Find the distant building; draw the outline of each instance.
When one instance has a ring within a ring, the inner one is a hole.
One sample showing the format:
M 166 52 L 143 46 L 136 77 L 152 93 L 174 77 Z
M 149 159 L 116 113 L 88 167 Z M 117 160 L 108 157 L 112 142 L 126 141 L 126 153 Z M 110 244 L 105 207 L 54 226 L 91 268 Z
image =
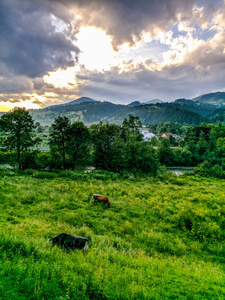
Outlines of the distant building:
M 156 137 L 158 141 L 158 137 L 153 133 L 148 132 L 148 130 L 146 129 L 142 129 L 141 132 L 143 135 L 143 139 L 146 141 L 150 141 L 152 137 Z
M 175 138 L 177 141 L 177 139 L 181 139 L 181 137 L 179 135 L 171 133 L 163 133 L 162 136 L 164 138 L 169 138 L 171 136 Z

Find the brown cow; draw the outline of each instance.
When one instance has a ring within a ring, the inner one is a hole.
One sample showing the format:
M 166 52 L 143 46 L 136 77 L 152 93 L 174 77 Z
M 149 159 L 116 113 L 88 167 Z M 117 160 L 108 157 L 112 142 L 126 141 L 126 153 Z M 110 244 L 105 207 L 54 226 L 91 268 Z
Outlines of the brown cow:
M 93 194 L 94 202 L 94 204 L 97 204 L 102 202 L 103 203 L 108 204 L 108 207 L 110 207 L 110 202 L 107 196 L 97 194 Z

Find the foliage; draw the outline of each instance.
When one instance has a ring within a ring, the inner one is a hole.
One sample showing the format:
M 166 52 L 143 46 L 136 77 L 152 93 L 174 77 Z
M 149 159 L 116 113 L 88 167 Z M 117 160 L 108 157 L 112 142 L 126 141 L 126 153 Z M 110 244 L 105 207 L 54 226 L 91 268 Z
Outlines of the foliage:
M 190 127 L 191 129 L 191 126 L 189 125 L 183 125 L 177 122 L 176 123 L 174 122 L 167 121 L 165 122 L 160 122 L 156 124 L 148 126 L 150 132 L 157 134 L 161 134 L 165 132 L 168 132 L 179 135 L 185 134 Z
M 207 161 L 205 161 L 197 166 L 194 170 L 194 174 L 197 174 L 201 176 L 210 177 L 225 178 L 225 165 L 221 165 L 223 166 L 216 164 L 214 165 L 206 160 Z
M 19 169 L 25 168 L 24 161 L 24 157 L 29 149 L 35 145 L 40 142 L 39 139 L 35 139 L 33 135 L 33 129 L 35 128 L 33 119 L 29 113 L 25 108 L 19 108 L 17 107 L 7 113 L 3 114 L 0 120 L 0 127 L 5 133 L 5 138 L 3 141 L 3 145 L 6 149 L 15 150 L 17 155 L 17 162 L 19 166 Z
M 69 126 L 67 134 L 68 141 L 67 142 L 67 147 L 66 151 L 68 154 L 72 164 L 73 168 L 73 170 L 75 169 L 76 165 L 81 164 L 85 165 L 85 161 L 88 158 L 90 150 L 90 140 L 88 128 L 84 125 L 84 123 L 80 121 L 76 121 Z
M 173 137 L 168 138 L 153 139 L 149 142 L 144 142 L 140 130 L 142 123 L 138 116 L 129 115 L 129 119 L 125 118 L 121 126 L 114 124 L 100 122 L 97 124 L 92 124 L 89 128 L 81 121 L 76 121 L 72 123 L 68 117 L 64 116 L 58 116 L 50 128 L 50 136 L 49 140 L 50 148 L 50 152 L 46 151 L 38 151 L 33 148 L 28 148 L 21 152 L 23 156 L 20 160 L 23 168 L 34 168 L 38 170 L 76 170 L 94 166 L 98 169 L 121 173 L 140 173 L 156 174 L 159 167 L 159 163 L 170 167 L 182 166 L 191 167 L 206 162 L 210 163 L 210 171 L 202 172 L 202 165 L 197 170 L 202 174 L 217 176 L 223 179 L 223 175 L 225 156 L 225 126 L 220 123 L 218 125 L 208 124 L 202 124 L 191 128 L 185 125 L 169 122 L 160 123 L 149 127 L 160 131 L 169 130 L 177 133 L 181 130 L 187 130 L 185 138 L 181 140 L 177 140 Z M 0 154 L 1 162 L 15 166 L 16 162 L 15 149 L 10 152 L 3 148 Z M 41 134 L 42 142 L 42 149 L 47 149 L 46 144 L 47 138 L 45 134 Z M 4 134 L 0 136 L 4 139 Z
M 186 100 L 185 103 L 178 102 L 150 104 L 141 105 L 133 107 L 130 107 L 126 105 L 115 104 L 108 102 L 92 102 L 69 105 L 59 105 L 32 112 L 33 117 L 43 125 L 49 125 L 60 115 L 66 115 L 72 122 L 77 121 L 82 121 L 86 124 L 91 124 L 100 122 L 102 120 L 119 125 L 123 122 L 124 118 L 128 119 L 129 115 L 138 116 L 144 125 L 158 124 L 160 122 L 165 122 L 169 121 L 175 123 L 179 123 L 183 125 L 187 124 L 192 126 L 199 125 L 203 122 L 211 122 L 209 118 L 206 115 L 212 112 L 215 108 L 215 106 L 207 104 L 201 104 L 191 101 Z M 216 123 L 217 119 L 214 118 Z
M 63 169 L 66 169 L 66 146 L 68 139 L 68 133 L 70 125 L 71 124 L 69 118 L 66 116 L 58 116 L 53 123 L 50 129 L 50 146 L 51 152 L 53 157 L 57 157 L 59 155 L 61 158 Z
M 165 138 L 163 138 L 157 152 L 160 163 L 164 165 L 173 165 L 174 157 L 175 159 L 174 153 L 171 148 L 169 139 Z
M 90 130 L 91 139 L 93 143 L 94 147 L 94 151 L 93 153 L 95 166 L 99 168 L 110 170 L 111 170 L 111 162 L 112 158 L 111 157 L 114 152 L 115 148 L 115 144 L 116 144 L 120 134 L 120 127 L 114 124 L 108 124 L 110 123 L 103 124 L 101 121 L 99 124 L 95 124 L 91 125 Z
M 142 124 L 138 116 L 134 116 L 130 114 L 129 115 L 129 119 L 124 118 L 121 128 L 121 134 L 122 140 L 123 138 L 126 143 L 126 141 L 131 139 L 133 141 L 142 141 L 142 135 L 140 131 L 140 128 L 142 128 Z

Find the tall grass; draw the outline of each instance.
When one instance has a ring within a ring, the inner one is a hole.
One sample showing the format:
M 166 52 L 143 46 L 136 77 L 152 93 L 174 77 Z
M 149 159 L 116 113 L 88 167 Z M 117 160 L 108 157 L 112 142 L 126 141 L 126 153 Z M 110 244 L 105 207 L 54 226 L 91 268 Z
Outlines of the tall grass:
M 123 176 L 111 173 L 84 174 L 71 172 L 45 174 L 45 172 L 28 171 L 24 174 L 1 170 L 0 175 L 0 226 L 2 234 L 0 236 L 0 299 L 132 299 L 225 299 L 224 248 L 225 205 L 224 200 L 225 182 L 217 179 L 205 179 L 198 177 L 178 177 L 166 174 L 156 178 L 146 177 Z M 87 237 L 91 241 L 86 254 L 79 250 L 66 252 L 50 243 L 49 239 L 63 232 Z M 95 207 L 90 196 L 94 193 L 107 194 L 111 202 L 110 209 L 100 204 Z

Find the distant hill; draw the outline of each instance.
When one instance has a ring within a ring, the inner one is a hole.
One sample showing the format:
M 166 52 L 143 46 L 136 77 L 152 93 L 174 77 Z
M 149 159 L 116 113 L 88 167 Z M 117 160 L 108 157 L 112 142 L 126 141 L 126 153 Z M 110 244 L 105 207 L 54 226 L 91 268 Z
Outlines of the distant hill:
M 221 106 L 225 105 L 225 92 L 218 92 L 214 93 L 204 94 L 190 100 L 195 101 L 197 101 L 201 103 L 205 103 L 212 104 L 217 106 Z
M 163 122 L 167 121 L 191 124 L 192 125 L 197 125 L 203 122 L 209 122 L 209 120 L 203 116 L 194 112 L 180 108 L 174 107 L 167 103 L 152 105 L 154 104 L 148 104 L 129 107 L 128 105 L 119 105 L 108 102 L 84 102 L 79 104 L 61 105 L 51 107 L 46 110 L 30 111 L 34 119 L 44 125 L 51 125 L 56 117 L 61 114 L 66 115 L 73 121 L 80 120 L 87 124 L 97 123 L 100 121 L 121 124 L 124 118 L 128 118 L 130 114 L 137 116 L 140 118 L 143 124 L 156 124 L 159 122 Z
M 84 97 L 74 100 L 68 103 L 58 105 L 50 106 L 44 109 L 34 110 L 30 110 L 31 114 L 36 122 L 38 121 L 43 125 L 51 125 L 56 117 L 62 114 L 68 116 L 72 122 L 80 120 L 89 125 L 100 121 L 113 123 L 117 124 L 121 124 L 124 118 L 128 118 L 130 113 L 131 114 L 139 117 L 144 125 L 149 124 L 155 124 L 166 121 L 177 122 L 183 124 L 198 125 L 204 122 L 208 123 L 212 122 L 216 124 L 219 121 L 225 121 L 225 107 L 221 103 L 216 105 L 212 102 L 217 100 L 222 103 L 222 97 L 225 96 L 225 93 L 218 92 L 200 96 L 194 100 L 182 99 L 178 99 L 173 102 L 166 102 L 156 99 L 149 101 L 156 101 L 156 104 L 141 103 L 140 101 L 134 101 L 127 105 L 118 104 L 114 104 L 110 102 L 102 102 L 94 100 L 90 98 Z
M 75 105 L 88 102 L 99 102 L 95 100 L 88 97 L 83 97 L 79 98 L 70 102 L 56 105 L 49 106 L 43 109 L 49 109 L 54 108 L 60 106 Z
M 167 106 L 174 107 L 178 108 L 183 109 L 197 113 L 203 116 L 207 116 L 210 113 L 216 108 L 215 105 L 210 104 L 206 103 L 201 103 L 186 99 L 182 98 L 183 99 L 178 99 L 173 102 L 172 102 L 160 105 L 165 105 Z
M 164 103 L 164 101 L 159 99 L 154 99 L 150 100 L 146 102 L 143 103 L 145 104 L 153 104 L 160 103 Z
M 135 101 L 130 103 L 127 105 L 130 107 L 132 107 L 141 105 L 144 104 L 139 101 Z

